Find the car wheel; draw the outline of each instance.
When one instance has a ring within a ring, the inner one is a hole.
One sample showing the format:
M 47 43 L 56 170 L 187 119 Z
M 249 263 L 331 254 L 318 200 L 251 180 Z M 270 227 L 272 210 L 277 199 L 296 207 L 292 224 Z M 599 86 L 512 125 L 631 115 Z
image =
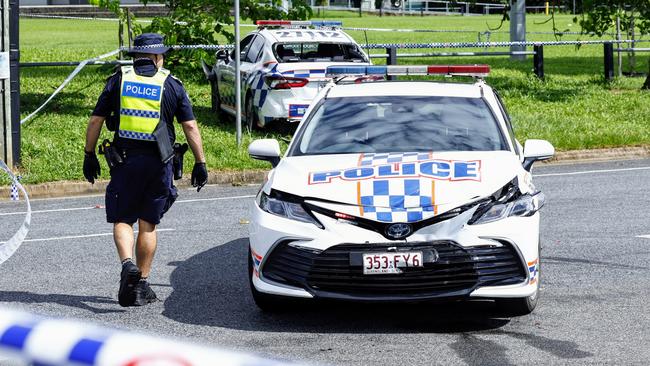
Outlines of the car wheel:
M 211 81 L 212 89 L 212 111 L 216 113 L 218 118 L 220 122 L 224 122 L 227 117 L 226 113 L 223 111 L 221 97 L 219 92 L 217 80 L 214 81 Z
M 253 272 L 253 264 L 251 251 L 249 246 L 248 255 L 248 272 L 249 284 L 254 302 L 263 312 L 279 312 L 289 309 L 291 304 L 287 298 L 279 296 L 263 293 L 257 290 L 254 285 L 252 280 Z
M 253 98 L 249 96 L 246 102 L 246 119 L 248 131 L 251 132 L 254 130 L 259 128 L 259 117 L 255 110 L 253 102 Z
M 499 308 L 506 312 L 510 316 L 521 316 L 530 314 L 536 307 L 540 296 L 541 280 L 541 253 L 538 249 L 537 277 L 537 290 L 530 296 L 523 298 L 504 298 L 496 299 L 496 302 Z

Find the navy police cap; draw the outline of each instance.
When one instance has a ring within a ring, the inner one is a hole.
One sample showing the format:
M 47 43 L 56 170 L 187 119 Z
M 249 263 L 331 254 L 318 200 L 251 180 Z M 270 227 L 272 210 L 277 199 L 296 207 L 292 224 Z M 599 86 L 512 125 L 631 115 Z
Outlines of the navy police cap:
M 133 47 L 130 47 L 127 53 L 127 56 L 133 56 L 138 53 L 149 54 L 163 54 L 170 50 L 171 48 L 164 45 L 163 42 L 163 36 L 159 34 L 155 33 L 144 33 L 137 36 L 134 40 Z

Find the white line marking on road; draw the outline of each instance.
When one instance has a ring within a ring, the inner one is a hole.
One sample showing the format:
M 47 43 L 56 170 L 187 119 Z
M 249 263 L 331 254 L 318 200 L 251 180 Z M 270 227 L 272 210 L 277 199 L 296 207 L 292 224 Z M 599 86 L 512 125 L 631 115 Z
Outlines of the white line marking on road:
M 37 213 L 59 212 L 72 211 L 86 210 L 97 209 L 94 207 L 78 207 L 80 208 L 76 208 L 54 209 L 33 211 L 32 210 L 32 214 Z M 8 213 L 0 213 L 0 216 L 4 216 L 17 215 L 25 214 L 27 212 L 10 212 Z
M 600 170 L 582 171 L 572 172 L 560 173 L 538 174 L 533 174 L 533 177 L 539 177 L 560 176 L 577 175 L 588 174 L 605 173 L 614 172 L 629 171 L 646 170 L 650 170 L 650 167 L 636 167 L 634 168 L 608 169 Z
M 650 235 L 638 235 L 640 236 L 636 236 L 636 238 L 643 238 L 650 239 Z
M 32 242 L 49 241 L 60 240 L 73 239 L 88 238 L 106 236 L 111 236 L 114 234 L 111 232 L 109 233 L 105 233 L 91 234 L 71 236 L 53 237 L 47 238 L 25 239 L 24 242 Z M 158 232 L 164 232 L 175 231 L 175 229 L 171 228 L 164 228 L 155 230 Z M 138 230 L 135 230 L 134 233 L 138 233 Z M 4 244 L 6 242 L 0 242 L 0 244 Z
M 244 195 L 240 196 L 223 197 L 209 198 L 191 199 L 185 200 L 181 200 L 175 202 L 177 203 L 190 203 L 194 202 L 211 201 L 220 200 L 233 199 L 252 198 L 256 196 L 254 195 Z
M 179 200 L 174 203 L 187 203 L 207 201 L 228 200 L 233 199 L 252 198 L 256 195 L 243 195 L 241 196 L 218 197 L 212 198 L 191 199 L 185 200 Z M 33 210 L 31 214 L 40 213 L 61 212 L 100 209 L 93 206 L 91 207 L 83 207 L 69 208 L 59 209 L 37 210 Z M 22 215 L 27 213 L 23 211 L 24 212 L 16 212 L 0 213 L 0 216 Z

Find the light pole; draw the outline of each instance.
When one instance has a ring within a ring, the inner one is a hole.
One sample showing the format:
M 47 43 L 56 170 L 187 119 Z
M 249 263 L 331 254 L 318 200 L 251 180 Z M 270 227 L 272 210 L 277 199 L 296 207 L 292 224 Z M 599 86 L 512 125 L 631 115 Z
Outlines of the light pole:
M 526 4 L 525 0 L 511 0 L 510 21 L 510 42 L 524 42 L 526 39 L 526 22 L 525 18 L 526 12 Z M 527 47 L 518 45 L 514 47 L 514 45 L 510 47 L 511 52 L 518 51 L 525 51 Z M 511 60 L 526 60 L 526 55 L 510 55 Z
M 236 113 L 236 133 L 237 145 L 241 146 L 242 135 L 241 116 L 241 83 L 240 64 L 241 52 L 240 47 L 239 10 L 239 0 L 234 0 L 235 30 L 235 79 Z

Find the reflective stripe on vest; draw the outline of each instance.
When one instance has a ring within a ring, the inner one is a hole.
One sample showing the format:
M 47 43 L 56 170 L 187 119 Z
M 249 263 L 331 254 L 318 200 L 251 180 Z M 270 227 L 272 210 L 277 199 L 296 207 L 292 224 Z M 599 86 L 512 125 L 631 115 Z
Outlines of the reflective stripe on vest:
M 156 74 L 151 77 L 142 76 L 136 74 L 132 66 L 123 66 L 120 97 L 120 120 L 118 137 L 140 140 L 156 141 L 153 133 L 161 117 L 161 104 L 165 81 L 169 74 L 168 70 L 160 68 Z

